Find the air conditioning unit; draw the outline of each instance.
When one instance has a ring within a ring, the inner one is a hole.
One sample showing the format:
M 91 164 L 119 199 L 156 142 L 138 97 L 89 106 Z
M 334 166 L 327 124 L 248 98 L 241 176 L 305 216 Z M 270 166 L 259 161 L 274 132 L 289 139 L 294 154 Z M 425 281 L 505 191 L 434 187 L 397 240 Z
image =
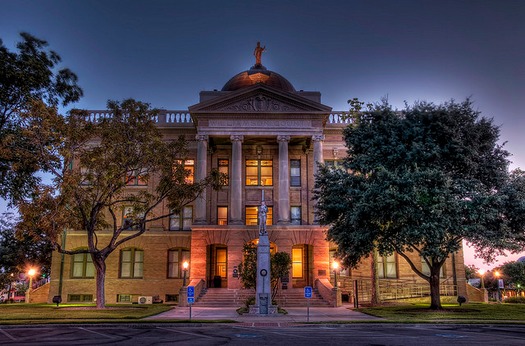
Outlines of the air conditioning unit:
M 138 300 L 138 304 L 152 304 L 153 302 L 153 297 L 151 296 L 139 296 Z

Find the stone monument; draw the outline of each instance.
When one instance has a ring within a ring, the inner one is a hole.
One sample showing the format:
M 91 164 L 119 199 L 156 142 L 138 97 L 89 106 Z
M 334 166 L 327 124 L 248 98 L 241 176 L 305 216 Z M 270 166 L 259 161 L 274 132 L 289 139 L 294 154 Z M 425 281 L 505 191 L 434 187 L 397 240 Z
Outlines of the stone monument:
M 250 306 L 250 313 L 252 314 L 265 315 L 277 313 L 277 307 L 272 305 L 271 298 L 270 251 L 270 244 L 266 227 L 267 213 L 268 209 L 264 201 L 264 190 L 262 193 L 262 200 L 258 215 L 259 219 L 259 240 L 257 248 L 257 267 L 256 290 L 256 300 L 255 305 Z

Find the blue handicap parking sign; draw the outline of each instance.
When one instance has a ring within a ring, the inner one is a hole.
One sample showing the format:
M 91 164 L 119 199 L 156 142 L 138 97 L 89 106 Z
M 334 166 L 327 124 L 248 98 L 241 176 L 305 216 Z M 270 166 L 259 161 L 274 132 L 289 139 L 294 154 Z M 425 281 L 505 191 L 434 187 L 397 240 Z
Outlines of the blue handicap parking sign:
M 307 286 L 305 287 L 304 288 L 304 297 L 307 298 L 312 298 L 312 288 L 311 286 Z
M 188 286 L 187 289 L 187 294 L 188 298 L 190 297 L 194 297 L 194 286 Z

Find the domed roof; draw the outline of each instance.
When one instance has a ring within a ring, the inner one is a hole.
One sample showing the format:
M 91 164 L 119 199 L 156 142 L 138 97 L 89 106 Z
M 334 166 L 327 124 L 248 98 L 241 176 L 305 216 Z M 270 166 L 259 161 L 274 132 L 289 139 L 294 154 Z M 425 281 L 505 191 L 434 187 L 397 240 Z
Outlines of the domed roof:
M 295 89 L 289 81 L 278 73 L 269 70 L 260 64 L 256 64 L 246 71 L 239 73 L 233 77 L 223 86 L 222 91 L 233 91 L 248 87 L 256 84 L 261 83 L 277 89 L 289 92 L 295 92 Z

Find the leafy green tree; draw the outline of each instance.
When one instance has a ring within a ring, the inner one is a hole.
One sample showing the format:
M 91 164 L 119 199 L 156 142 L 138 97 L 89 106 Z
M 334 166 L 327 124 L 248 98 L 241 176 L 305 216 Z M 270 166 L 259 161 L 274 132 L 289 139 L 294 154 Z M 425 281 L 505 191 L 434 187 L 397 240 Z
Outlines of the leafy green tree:
M 440 271 L 449 255 L 461 250 L 463 238 L 477 249 L 479 255 L 489 260 L 506 249 L 517 251 L 525 244 L 523 233 L 525 222 L 525 188 L 523 171 L 508 173 L 508 153 L 498 144 L 499 130 L 489 119 L 479 117 L 479 113 L 473 109 L 470 100 L 461 103 L 449 102 L 441 105 L 419 102 L 400 111 L 395 110 L 386 102 L 367 106 L 363 111 L 353 112 L 352 123 L 343 131 L 348 150 L 341 169 L 323 166 L 316 177 L 315 194 L 320 222 L 329 226 L 328 239 L 339 245 L 336 256 L 342 259 L 346 266 L 356 267 L 361 259 L 370 255 L 376 246 L 380 254 L 385 255 L 396 252 L 407 261 L 413 271 L 429 283 L 431 292 L 431 309 L 440 309 Z M 430 274 L 422 273 L 420 257 L 429 266 Z M 410 252 L 417 254 L 416 261 L 409 257 Z
M 11 52 L 4 46 L 0 38 L 0 197 L 8 199 L 11 203 L 22 198 L 27 197 L 40 180 L 35 173 L 41 170 L 46 171 L 56 162 L 42 161 L 32 140 L 27 138 L 31 131 L 22 113 L 27 113 L 32 108 L 31 104 L 35 101 L 40 101 L 48 107 L 55 108 L 60 105 L 64 106 L 78 100 L 82 95 L 82 91 L 77 84 L 77 76 L 67 68 L 58 69 L 61 58 L 56 52 L 47 49 L 48 43 L 27 33 L 21 33 L 22 41 L 17 44 L 18 52 Z
M 470 265 L 465 265 L 465 275 L 467 280 L 480 277 L 478 272 L 479 268 L 472 264 Z
M 278 291 L 279 284 L 281 283 L 282 278 L 289 276 L 289 273 L 292 266 L 292 262 L 290 254 L 286 252 L 277 252 L 271 256 L 271 274 L 272 296 L 272 301 L 274 300 Z
M 521 287 L 521 288 L 525 287 L 525 263 L 516 261 L 514 262 L 507 262 L 501 266 L 501 270 L 504 275 L 505 280 L 507 285 L 512 285 L 516 287 Z
M 249 242 L 244 244 L 243 249 L 244 257 L 242 262 L 238 265 L 239 277 L 241 281 L 242 286 L 247 289 L 256 287 L 257 269 L 257 246 L 253 242 Z
M 0 287 L 5 287 L 22 273 L 26 273 L 29 268 L 34 267 L 37 271 L 38 275 L 43 276 L 49 275 L 51 262 L 52 244 L 44 234 L 40 234 L 36 239 L 27 234 L 16 234 L 16 217 L 11 213 L 5 213 L 0 216 Z
M 190 181 L 182 162 L 187 155 L 183 138 L 174 141 L 166 140 L 154 121 L 157 112 L 147 104 L 133 100 L 127 100 L 120 102 L 108 101 L 108 110 L 112 115 L 92 122 L 84 111 L 74 111 L 65 119 L 46 107 L 39 112 L 29 112 L 28 122 L 33 124 L 35 141 L 43 155 L 60 158 L 62 164 L 50 170 L 54 178 L 51 184 L 39 187 L 31 201 L 19 203 L 22 219 L 17 228 L 22 232 L 44 234 L 49 237 L 58 251 L 65 254 L 90 253 L 96 272 L 96 300 L 98 309 L 105 307 L 105 287 L 106 259 L 118 247 L 146 232 L 150 223 L 180 212 L 185 205 L 193 201 L 209 186 L 218 187 L 223 184 L 225 177 L 215 171 L 201 181 Z M 61 237 L 65 229 L 81 231 L 86 235 L 87 249 L 73 250 L 61 247 Z M 136 178 L 149 183 L 147 187 L 140 189 L 129 189 L 128 185 Z M 126 222 L 121 222 L 123 211 L 127 209 Z M 61 140 L 49 143 L 50 136 Z

